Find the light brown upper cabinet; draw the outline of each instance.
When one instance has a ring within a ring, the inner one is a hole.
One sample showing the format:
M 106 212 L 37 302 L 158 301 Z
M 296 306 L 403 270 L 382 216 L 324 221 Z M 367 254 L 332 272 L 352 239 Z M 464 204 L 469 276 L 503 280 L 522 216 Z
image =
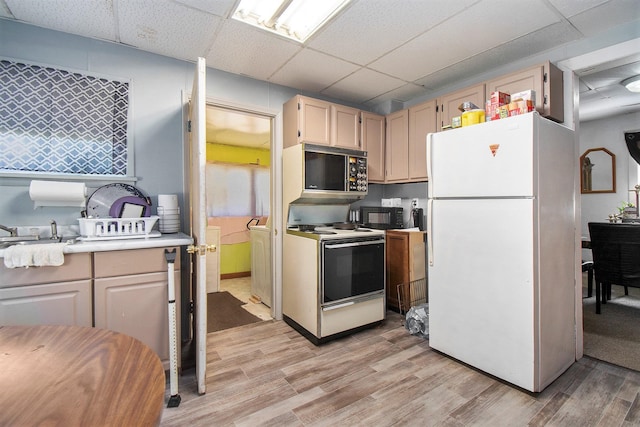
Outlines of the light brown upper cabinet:
M 361 150 L 360 133 L 360 110 L 353 108 L 336 104 L 331 104 L 331 145 L 339 147 Z
M 394 182 L 406 182 L 409 177 L 409 161 L 408 110 L 404 109 L 390 114 L 386 116 L 386 138 L 385 161 L 385 182 L 389 183 Z
M 304 142 L 314 144 L 327 145 L 331 145 L 331 103 L 324 101 L 297 95 L 285 103 L 283 109 L 283 144 L 285 148 L 291 146 Z
M 485 96 L 488 100 L 492 92 L 496 91 L 500 91 L 511 94 L 532 89 L 536 92 L 536 109 L 542 116 L 560 123 L 564 121 L 563 82 L 563 78 L 562 71 L 548 61 L 547 62 L 510 74 L 491 80 L 486 83 L 486 92 Z
M 368 174 L 369 182 L 380 183 L 384 183 L 385 171 L 385 117 L 381 115 L 362 111 L 361 116 L 361 127 L 362 149 L 367 152 Z
M 428 133 L 432 133 L 437 131 L 437 105 L 436 100 L 431 100 L 408 108 L 409 116 L 408 120 L 409 130 L 408 136 L 409 140 L 408 154 L 409 156 L 409 180 L 413 182 L 427 180 L 426 157 L 426 137 Z
M 437 130 L 441 131 L 444 126 L 451 125 L 452 117 L 461 116 L 462 112 L 458 107 L 465 102 L 470 102 L 481 109 L 485 109 L 485 84 L 484 83 L 473 86 L 445 95 L 438 99 L 439 108 L 438 115 Z
M 330 145 L 338 147 L 354 149 L 361 149 L 360 134 L 360 110 L 353 108 L 299 95 L 297 95 L 285 103 L 283 108 L 284 148 L 304 142 L 322 145 Z

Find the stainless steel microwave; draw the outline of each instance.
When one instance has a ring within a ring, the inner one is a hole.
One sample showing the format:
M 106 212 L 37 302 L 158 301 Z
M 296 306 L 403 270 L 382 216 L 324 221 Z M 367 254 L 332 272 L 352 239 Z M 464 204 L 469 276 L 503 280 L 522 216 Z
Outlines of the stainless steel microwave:
M 403 207 L 382 207 L 362 206 L 360 209 L 360 221 L 364 226 L 376 229 L 399 229 L 403 228 Z
M 368 191 L 367 162 L 367 153 L 364 151 L 309 144 L 305 143 L 286 148 L 283 154 L 285 180 L 295 182 L 285 182 L 285 193 L 291 185 L 293 191 L 301 193 L 296 198 L 313 202 L 313 199 L 325 200 L 329 199 L 344 200 L 356 200 L 364 198 Z M 298 190 L 292 187 L 299 185 Z

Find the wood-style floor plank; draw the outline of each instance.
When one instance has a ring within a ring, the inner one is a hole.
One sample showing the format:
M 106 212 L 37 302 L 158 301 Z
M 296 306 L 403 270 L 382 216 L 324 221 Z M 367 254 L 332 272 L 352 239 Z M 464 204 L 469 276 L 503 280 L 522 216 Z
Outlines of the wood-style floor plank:
M 161 426 L 390 426 L 640 426 L 640 373 L 585 357 L 575 363 L 541 393 L 531 393 L 508 384 L 431 349 L 427 340 L 407 334 L 399 314 L 389 312 L 386 320 L 380 325 L 320 346 L 315 346 L 282 321 L 267 321 L 208 334 L 207 394 L 198 396 L 193 369 L 179 377 L 179 391 L 183 401 L 178 408 L 165 408 Z M 167 383 L 166 400 L 170 396 Z

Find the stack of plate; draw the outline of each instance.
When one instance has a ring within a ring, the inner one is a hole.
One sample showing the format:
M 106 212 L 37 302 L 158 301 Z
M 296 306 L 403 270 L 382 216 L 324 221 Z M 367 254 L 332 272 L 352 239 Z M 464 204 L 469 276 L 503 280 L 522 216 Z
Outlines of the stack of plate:
M 158 195 L 158 204 L 157 211 L 159 218 L 159 231 L 162 233 L 176 233 L 180 231 L 180 212 L 177 195 Z

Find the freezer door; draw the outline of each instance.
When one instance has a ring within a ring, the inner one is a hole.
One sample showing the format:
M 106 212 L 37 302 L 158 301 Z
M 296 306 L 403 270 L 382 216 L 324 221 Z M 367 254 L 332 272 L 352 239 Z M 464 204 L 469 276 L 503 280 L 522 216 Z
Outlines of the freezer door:
M 529 390 L 534 388 L 536 356 L 535 315 L 534 311 L 536 286 L 534 250 L 533 199 L 517 199 L 495 200 L 482 199 L 478 200 L 433 200 L 432 215 L 432 244 L 429 250 L 429 343 L 431 347 L 497 377 Z
M 437 198 L 446 197 L 513 197 L 534 195 L 534 119 L 538 119 L 536 112 L 523 115 L 433 134 L 427 136 L 427 155 L 429 178 L 429 197 Z

